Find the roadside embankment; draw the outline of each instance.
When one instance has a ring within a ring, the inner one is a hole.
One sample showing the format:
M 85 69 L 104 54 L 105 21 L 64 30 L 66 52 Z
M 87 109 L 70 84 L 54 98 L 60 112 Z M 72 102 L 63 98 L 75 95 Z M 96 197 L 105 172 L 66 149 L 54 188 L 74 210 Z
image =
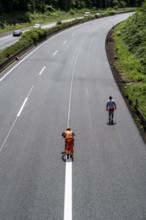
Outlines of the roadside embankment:
M 126 36 L 124 34 L 126 30 L 124 29 L 130 30 L 130 22 L 132 22 L 136 15 L 134 15 L 130 20 L 123 22 L 110 30 L 107 36 L 106 41 L 106 50 L 108 59 L 115 79 L 131 113 L 146 144 L 146 86 L 146 81 L 145 64 L 143 61 L 143 56 L 139 55 L 140 56 L 134 54 L 134 49 L 132 50 L 129 49 L 129 45 L 124 41 L 124 36 L 126 40 Z M 134 37 L 133 43 L 138 42 Z M 131 37 L 131 41 L 127 42 L 131 43 L 133 35 Z M 140 47 L 135 49 L 140 50 Z

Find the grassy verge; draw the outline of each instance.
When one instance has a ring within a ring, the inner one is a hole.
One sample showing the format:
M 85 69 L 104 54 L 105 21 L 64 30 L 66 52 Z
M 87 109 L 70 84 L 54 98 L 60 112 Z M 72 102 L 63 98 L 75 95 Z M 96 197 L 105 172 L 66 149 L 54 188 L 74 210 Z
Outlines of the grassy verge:
M 126 20 L 125 22 L 123 22 L 115 28 L 114 36 L 114 40 L 115 42 L 117 55 L 118 59 L 117 60 L 116 65 L 120 71 L 124 79 L 127 83 L 125 85 L 124 92 L 128 99 L 129 99 L 135 104 L 136 99 L 138 99 L 139 103 L 139 108 L 144 116 L 146 117 L 146 78 L 145 67 L 141 64 L 141 60 L 137 57 L 133 53 L 129 51 L 129 46 L 124 42 L 123 37 L 122 31 L 126 24 Z

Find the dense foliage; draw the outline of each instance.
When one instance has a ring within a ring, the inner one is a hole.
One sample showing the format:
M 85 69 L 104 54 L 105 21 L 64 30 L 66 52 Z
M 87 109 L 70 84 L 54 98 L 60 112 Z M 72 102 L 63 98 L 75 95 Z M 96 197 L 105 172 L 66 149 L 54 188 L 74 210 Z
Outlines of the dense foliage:
M 126 44 L 127 45 L 130 52 L 139 60 L 141 65 L 143 68 L 142 72 L 143 71 L 146 75 L 146 1 L 143 5 L 143 7 L 137 11 L 137 13 L 128 20 L 126 25 L 123 29 L 122 32 L 123 40 Z
M 134 104 L 136 103 L 136 99 L 138 99 L 139 103 L 139 107 L 144 116 L 146 117 L 146 1 L 141 8 L 131 17 L 126 21 L 117 26 L 116 31 L 115 38 L 116 48 L 118 59 L 117 64 L 126 82 L 124 92 L 125 90 L 125 94 Z
M 130 7 L 141 6 L 141 4 L 145 1 L 143 0 L 0 0 L 0 14 L 5 13 L 16 11 L 30 11 L 32 12 L 37 11 L 44 12 L 48 10 L 53 10 L 53 8 L 58 9 L 64 10 L 66 11 L 72 8 L 79 8 L 77 9 L 86 8 L 91 8 L 95 7 L 98 8 L 117 7 Z

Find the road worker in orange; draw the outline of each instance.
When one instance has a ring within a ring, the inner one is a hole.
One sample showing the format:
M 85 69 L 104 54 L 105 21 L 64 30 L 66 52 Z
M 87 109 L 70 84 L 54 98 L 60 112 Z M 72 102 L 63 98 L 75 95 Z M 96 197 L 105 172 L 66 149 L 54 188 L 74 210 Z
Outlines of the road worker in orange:
M 74 146 L 74 138 L 75 134 L 74 133 L 71 129 L 71 128 L 68 127 L 66 130 L 66 131 L 63 132 L 62 135 L 65 139 L 65 152 L 67 155 L 68 156 L 72 157 L 74 152 L 73 148 Z

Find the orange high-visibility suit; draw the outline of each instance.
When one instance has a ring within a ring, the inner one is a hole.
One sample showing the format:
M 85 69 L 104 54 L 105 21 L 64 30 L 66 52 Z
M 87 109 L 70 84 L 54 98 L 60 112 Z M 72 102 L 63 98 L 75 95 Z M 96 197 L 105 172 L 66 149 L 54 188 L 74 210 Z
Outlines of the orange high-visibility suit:
M 73 146 L 74 148 L 74 132 L 70 130 L 66 130 L 68 131 L 63 132 L 62 136 L 65 138 L 65 150 L 66 154 L 73 155 L 74 151 Z

